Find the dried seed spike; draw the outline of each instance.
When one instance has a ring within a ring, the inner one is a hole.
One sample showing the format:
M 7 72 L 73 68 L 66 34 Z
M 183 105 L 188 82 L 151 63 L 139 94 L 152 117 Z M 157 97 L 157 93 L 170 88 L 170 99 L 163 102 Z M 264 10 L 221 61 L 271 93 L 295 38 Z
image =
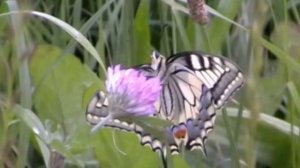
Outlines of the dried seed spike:
M 205 7 L 205 1 L 203 0 L 189 0 L 187 1 L 190 9 L 190 14 L 195 21 L 201 24 L 206 24 L 209 20 L 208 13 Z

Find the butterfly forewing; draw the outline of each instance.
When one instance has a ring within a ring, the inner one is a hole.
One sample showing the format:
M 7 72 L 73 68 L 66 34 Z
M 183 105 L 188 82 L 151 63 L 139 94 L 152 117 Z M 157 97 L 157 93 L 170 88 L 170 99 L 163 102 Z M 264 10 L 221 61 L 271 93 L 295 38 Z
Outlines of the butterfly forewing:
M 160 111 L 161 118 L 171 120 L 175 124 L 184 123 L 187 119 L 192 118 L 196 118 L 198 113 L 198 108 L 200 107 L 200 103 L 199 99 L 202 94 L 202 87 L 203 83 L 192 73 L 189 71 L 182 70 L 178 70 L 174 69 L 168 76 L 164 81 L 163 85 L 164 85 L 161 95 L 160 100 L 160 107 L 161 105 Z
M 224 57 L 214 56 L 199 52 L 182 52 L 184 53 L 179 53 L 173 56 L 168 58 L 166 62 L 167 66 L 178 64 L 182 66 L 191 70 L 210 90 L 212 94 L 215 107 L 218 109 L 222 107 L 231 96 L 242 86 L 243 82 L 243 77 L 242 73 L 237 66 L 232 63 L 231 61 Z

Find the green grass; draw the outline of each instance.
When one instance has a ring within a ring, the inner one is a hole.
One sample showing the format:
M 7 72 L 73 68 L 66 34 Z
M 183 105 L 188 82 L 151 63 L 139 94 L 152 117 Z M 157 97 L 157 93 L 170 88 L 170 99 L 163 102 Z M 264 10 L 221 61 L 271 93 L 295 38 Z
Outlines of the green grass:
M 219 1 L 215 0 L 208 1 L 209 12 L 214 14 L 207 25 L 198 25 L 188 14 L 187 3 L 170 0 L 151 1 L 143 0 L 126 1 L 114 0 L 85 1 L 77 0 L 72 3 L 68 1 L 39 0 L 17 4 L 9 0 L 0 2 L 0 167 L 55 167 L 55 163 L 68 167 L 161 167 L 160 157 L 148 148 L 140 146 L 135 134 L 105 129 L 96 134 L 90 134 L 90 127 L 85 120 L 85 108 L 95 90 L 102 89 L 105 78 L 105 67 L 112 64 L 122 64 L 129 66 L 150 62 L 149 54 L 153 48 L 165 55 L 188 50 L 199 50 L 228 57 L 241 67 L 246 77 L 246 84 L 235 98 L 239 104 L 228 103 L 224 111 L 219 111 L 215 129 L 210 135 L 207 146 L 208 155 L 205 159 L 200 152 L 185 153 L 181 156 L 171 157 L 172 167 L 287 167 L 296 168 L 300 167 L 300 82 L 299 78 L 300 66 L 300 43 L 299 18 L 300 0 Z M 279 107 L 283 97 L 287 98 L 285 118 L 277 118 L 274 114 Z

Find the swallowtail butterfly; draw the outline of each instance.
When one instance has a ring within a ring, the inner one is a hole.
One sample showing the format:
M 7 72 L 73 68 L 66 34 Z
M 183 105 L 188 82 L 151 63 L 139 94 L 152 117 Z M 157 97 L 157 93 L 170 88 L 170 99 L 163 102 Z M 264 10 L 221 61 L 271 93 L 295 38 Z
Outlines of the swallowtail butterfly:
M 207 138 L 207 134 L 213 129 L 216 116 L 215 111 L 221 108 L 242 85 L 244 80 L 242 73 L 237 66 L 227 59 L 222 57 L 214 56 L 200 52 L 184 52 L 173 55 L 167 58 L 154 51 L 152 54 L 152 63 L 133 67 L 148 77 L 158 76 L 161 80 L 163 85 L 160 98 L 156 105 L 157 109 L 156 117 L 171 121 L 174 125 L 165 129 L 165 142 L 159 139 L 146 132 L 139 126 L 133 123 L 128 123 L 115 119 L 106 126 L 134 132 L 139 135 L 141 144 L 150 146 L 152 150 L 160 153 L 163 158 L 167 156 L 166 147 L 173 154 L 179 153 L 182 142 L 187 150 L 201 149 L 205 154 L 205 142 Z M 89 103 L 86 114 L 87 121 L 93 125 L 97 124 L 99 121 L 108 115 L 107 108 L 110 105 L 104 93 L 101 91 L 96 93 Z

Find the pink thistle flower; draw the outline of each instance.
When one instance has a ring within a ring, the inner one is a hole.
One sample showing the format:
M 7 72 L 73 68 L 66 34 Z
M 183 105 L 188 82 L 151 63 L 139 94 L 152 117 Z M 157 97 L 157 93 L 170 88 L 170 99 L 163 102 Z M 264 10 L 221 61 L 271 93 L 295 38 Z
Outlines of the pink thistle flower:
M 106 124 L 105 122 L 115 118 L 129 116 L 151 116 L 155 114 L 155 103 L 159 98 L 161 90 L 161 85 L 159 77 L 154 77 L 148 78 L 138 71 L 133 69 L 121 69 L 121 65 L 116 65 L 116 66 L 108 68 L 107 79 L 105 83 L 107 91 L 107 97 L 109 105 L 108 108 L 108 116 L 96 125 L 92 130 L 92 132 Z

